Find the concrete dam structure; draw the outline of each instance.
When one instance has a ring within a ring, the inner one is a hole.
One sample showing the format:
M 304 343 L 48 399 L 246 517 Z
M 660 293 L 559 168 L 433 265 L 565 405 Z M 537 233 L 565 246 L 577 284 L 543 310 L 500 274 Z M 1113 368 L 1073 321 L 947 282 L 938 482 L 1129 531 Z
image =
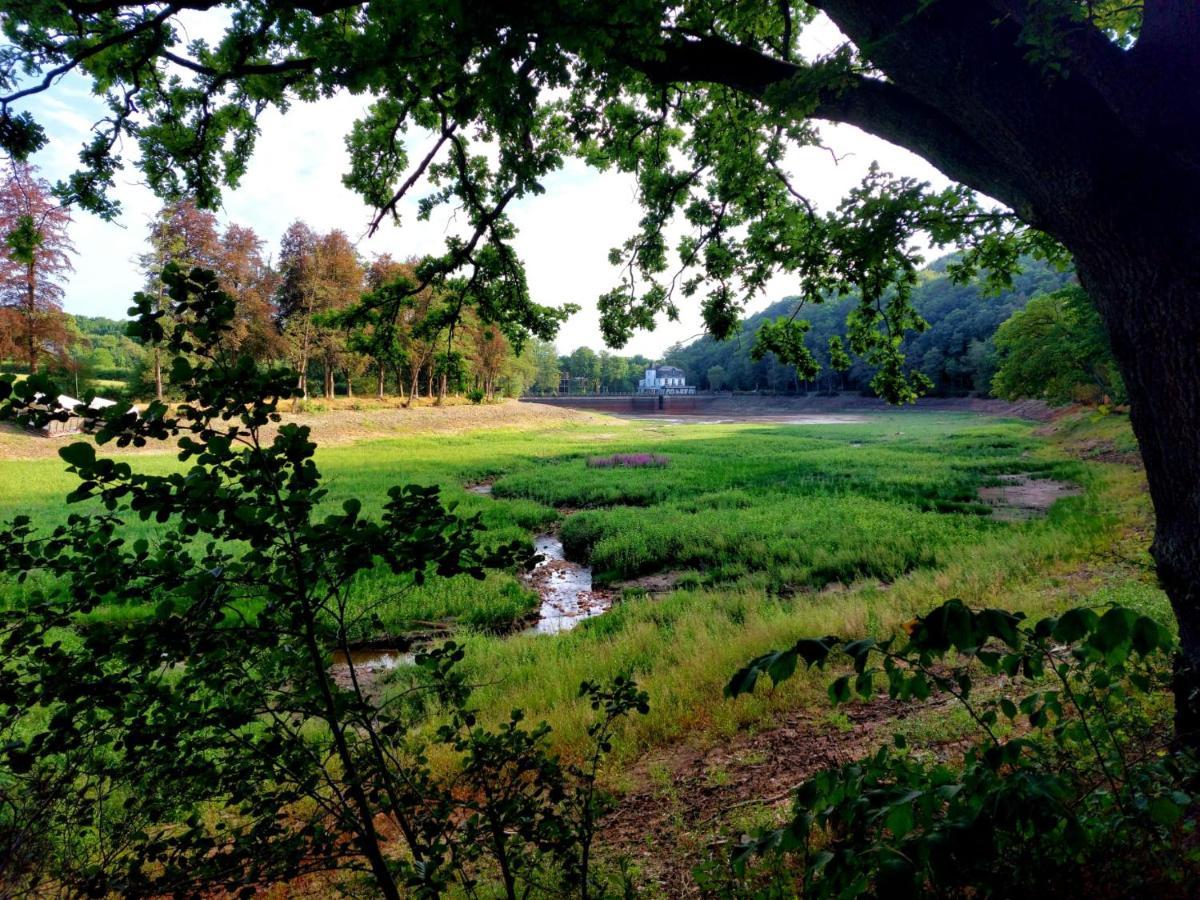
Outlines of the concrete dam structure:
M 598 412 L 650 414 L 656 413 L 673 414 L 702 414 L 720 397 L 692 394 L 643 395 L 581 395 L 546 397 L 523 397 L 522 402 L 537 403 Z

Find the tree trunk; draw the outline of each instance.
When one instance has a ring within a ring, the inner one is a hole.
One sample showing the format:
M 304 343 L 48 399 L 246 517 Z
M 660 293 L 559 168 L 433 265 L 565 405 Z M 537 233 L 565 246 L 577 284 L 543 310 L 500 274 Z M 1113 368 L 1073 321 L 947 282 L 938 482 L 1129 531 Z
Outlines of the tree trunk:
M 155 388 L 155 398 L 159 401 L 163 401 L 163 384 L 161 358 L 161 349 L 156 345 L 153 352 L 153 365 Z
M 410 381 L 409 392 L 404 404 L 407 409 L 418 396 L 420 387 L 419 381 L 420 373 L 419 367 L 413 367 L 410 371 L 411 379 Z
M 27 265 L 26 282 L 27 291 L 26 302 L 27 307 L 26 316 L 28 366 L 30 376 L 35 375 L 37 371 L 37 359 L 38 353 L 36 333 L 37 306 L 36 301 L 36 270 L 32 262 Z
M 1176 737 L 1190 746 L 1200 746 L 1200 302 L 1200 238 L 1192 250 L 1180 238 L 1185 224 L 1163 214 L 1158 235 L 1144 233 L 1132 219 L 1126 241 L 1106 241 L 1092 252 L 1075 251 L 1079 276 L 1105 322 L 1129 394 L 1132 426 L 1139 442 L 1156 518 L 1155 535 L 1151 549 L 1161 584 L 1170 601 L 1179 626 L 1180 648 L 1176 663 L 1175 696 Z
M 334 399 L 334 387 L 333 368 L 328 360 L 325 360 L 323 364 L 323 375 L 324 399 Z
M 381 361 L 378 365 L 377 395 L 377 399 L 382 401 L 384 399 L 385 383 L 385 371 L 384 366 Z
M 297 387 L 300 392 L 303 399 L 308 400 L 307 379 L 307 371 L 309 362 L 308 331 L 306 327 L 302 343 L 299 363 L 298 368 L 298 382 Z
M 348 399 L 353 399 L 352 374 L 348 370 L 345 372 L 346 380 L 346 395 Z

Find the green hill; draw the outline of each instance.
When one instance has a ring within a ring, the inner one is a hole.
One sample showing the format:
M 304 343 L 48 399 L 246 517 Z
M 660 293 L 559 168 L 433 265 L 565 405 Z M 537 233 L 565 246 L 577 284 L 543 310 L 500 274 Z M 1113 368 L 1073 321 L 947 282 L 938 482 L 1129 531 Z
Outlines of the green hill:
M 944 273 L 948 257 L 936 261 L 923 271 L 924 281 L 914 290 L 913 303 L 931 327 L 923 333 L 909 335 L 904 343 L 910 364 L 930 377 L 938 394 L 986 392 L 996 363 L 992 338 L 998 326 L 1038 294 L 1060 288 L 1073 279 L 1073 275 L 1029 259 L 1010 290 L 988 296 L 978 284 L 955 285 Z M 788 297 L 747 318 L 738 334 L 723 343 L 707 337 L 669 349 L 665 361 L 684 369 L 690 382 L 707 389 L 709 368 L 720 365 L 725 371 L 725 388 L 736 390 L 869 390 L 868 384 L 875 370 L 857 358 L 849 372 L 841 373 L 829 369 L 826 349 L 830 336 L 845 336 L 845 315 L 856 301 L 854 297 L 802 309 L 799 316 L 813 323 L 807 341 L 824 368 L 815 383 L 800 384 L 791 368 L 778 362 L 771 353 L 758 363 L 749 356 L 761 324 L 795 312 L 797 298 Z

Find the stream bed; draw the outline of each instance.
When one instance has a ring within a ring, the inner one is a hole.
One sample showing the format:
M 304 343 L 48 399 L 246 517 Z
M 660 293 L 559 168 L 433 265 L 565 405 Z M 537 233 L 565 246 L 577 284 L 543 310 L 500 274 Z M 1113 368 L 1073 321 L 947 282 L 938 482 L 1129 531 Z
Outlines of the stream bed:
M 551 532 L 534 537 L 535 552 L 543 558 L 521 579 L 540 596 L 541 602 L 536 619 L 519 633 L 554 635 L 570 630 L 584 619 L 599 615 L 612 607 L 613 592 L 594 589 L 591 568 L 566 559 L 561 539 Z M 398 667 L 415 664 L 416 649 L 376 648 L 351 649 L 349 653 L 339 651 L 333 654 L 330 671 L 336 683 L 348 689 L 352 686 L 351 666 L 360 683 L 369 685 L 381 675 Z
M 534 537 L 535 552 L 543 558 L 526 578 L 542 599 L 538 620 L 525 631 L 529 634 L 555 634 L 572 629 L 582 620 L 601 614 L 611 608 L 613 598 L 611 592 L 594 590 L 591 568 L 566 559 L 562 543 L 557 535 L 547 533 Z

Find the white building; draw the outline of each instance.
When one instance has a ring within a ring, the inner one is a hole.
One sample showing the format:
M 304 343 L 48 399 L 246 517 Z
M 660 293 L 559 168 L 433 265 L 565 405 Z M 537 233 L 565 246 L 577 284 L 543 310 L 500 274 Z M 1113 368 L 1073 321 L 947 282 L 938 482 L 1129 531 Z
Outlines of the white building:
M 644 377 L 638 384 L 638 393 L 667 394 L 695 394 L 695 387 L 686 384 L 685 372 L 677 367 L 664 365 L 646 369 Z

